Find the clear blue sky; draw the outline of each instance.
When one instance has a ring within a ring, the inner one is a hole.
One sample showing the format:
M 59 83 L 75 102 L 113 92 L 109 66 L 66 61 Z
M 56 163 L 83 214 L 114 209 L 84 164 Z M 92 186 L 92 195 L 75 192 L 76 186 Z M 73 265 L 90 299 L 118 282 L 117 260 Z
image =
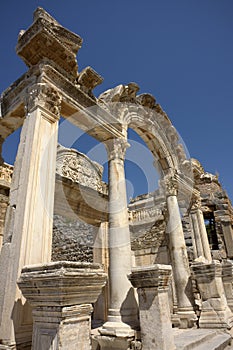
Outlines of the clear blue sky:
M 90 65 L 105 78 L 103 84 L 95 90 L 96 95 L 109 88 L 119 84 L 134 81 L 140 85 L 140 93 L 148 92 L 153 94 L 166 112 L 182 137 L 191 156 L 198 159 L 207 171 L 220 174 L 220 181 L 233 200 L 233 159 L 232 155 L 233 143 L 233 0 L 120 0 L 116 1 L 102 0 L 97 1 L 57 0 L 34 1 L 30 0 L 11 1 L 1 0 L 0 40 L 1 44 L 0 65 L 0 91 L 4 90 L 26 70 L 26 66 L 16 54 L 15 49 L 19 30 L 27 28 L 32 22 L 32 15 L 37 6 L 41 6 L 57 19 L 61 24 L 81 36 L 84 40 L 83 46 L 78 54 L 79 70 Z M 14 141 L 11 146 L 4 147 L 4 154 L 7 161 L 11 162 L 14 152 Z

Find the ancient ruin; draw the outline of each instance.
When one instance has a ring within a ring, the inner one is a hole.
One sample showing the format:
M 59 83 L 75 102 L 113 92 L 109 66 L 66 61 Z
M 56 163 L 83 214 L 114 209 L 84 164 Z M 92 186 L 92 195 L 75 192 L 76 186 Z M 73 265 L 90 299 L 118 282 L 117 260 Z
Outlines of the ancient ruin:
M 179 136 L 167 115 L 151 94 L 146 93 L 138 94 L 139 87 L 135 82 L 115 87 L 96 97 L 92 90 L 102 82 L 102 77 L 89 66 L 79 72 L 76 55 L 82 44 L 82 38 L 63 27 L 41 7 L 35 11 L 32 25 L 25 31 L 20 31 L 16 51 L 28 67 L 27 72 L 2 93 L 0 105 L 0 147 L 10 134 L 22 126 L 15 166 L 7 164 L 0 156 L 0 250 L 0 349 L 75 350 L 141 349 L 146 350 L 229 349 L 232 337 L 233 313 L 233 208 L 216 175 L 206 172 L 198 160 L 188 158 Z M 152 192 L 134 198 L 127 204 L 124 164 L 128 146 L 127 129 L 132 128 L 143 140 L 154 157 L 154 164 L 160 176 L 158 187 Z M 103 167 L 76 149 L 70 149 L 58 144 L 59 120 L 61 116 L 105 145 L 108 157 L 108 184 L 102 180 Z

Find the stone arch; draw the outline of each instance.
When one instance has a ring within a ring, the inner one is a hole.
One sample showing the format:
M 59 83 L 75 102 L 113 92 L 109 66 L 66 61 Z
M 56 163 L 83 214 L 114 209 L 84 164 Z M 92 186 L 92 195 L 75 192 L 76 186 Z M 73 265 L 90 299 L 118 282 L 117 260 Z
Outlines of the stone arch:
M 157 169 L 162 179 L 165 175 L 172 175 L 177 174 L 182 176 L 184 180 L 192 178 L 192 171 L 191 162 L 188 157 L 181 141 L 181 138 L 167 115 L 162 109 L 160 105 L 156 103 L 156 99 L 150 94 L 144 93 L 146 94 L 137 95 L 139 88 L 137 84 L 133 83 L 129 83 L 128 85 L 120 85 L 112 89 L 106 91 L 100 95 L 98 100 L 100 105 L 108 109 L 118 122 L 124 125 L 125 130 L 129 128 L 133 129 L 143 140 L 146 144 L 148 148 L 152 153 L 155 159 L 155 165 L 159 165 Z

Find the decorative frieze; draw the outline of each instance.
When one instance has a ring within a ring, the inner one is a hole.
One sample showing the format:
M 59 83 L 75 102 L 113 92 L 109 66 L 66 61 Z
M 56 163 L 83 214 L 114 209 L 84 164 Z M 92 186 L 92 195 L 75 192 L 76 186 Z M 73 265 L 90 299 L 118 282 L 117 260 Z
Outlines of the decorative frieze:
M 154 219 L 160 217 L 162 214 L 162 210 L 158 208 L 150 207 L 152 208 L 146 208 L 135 210 L 129 211 L 129 218 L 132 223 L 140 221 Z
M 90 160 L 86 155 L 73 149 L 68 149 L 59 145 L 57 153 L 56 171 L 58 174 L 82 185 L 104 194 L 107 194 L 107 184 L 102 181 L 103 167 L 99 164 L 95 162 Z

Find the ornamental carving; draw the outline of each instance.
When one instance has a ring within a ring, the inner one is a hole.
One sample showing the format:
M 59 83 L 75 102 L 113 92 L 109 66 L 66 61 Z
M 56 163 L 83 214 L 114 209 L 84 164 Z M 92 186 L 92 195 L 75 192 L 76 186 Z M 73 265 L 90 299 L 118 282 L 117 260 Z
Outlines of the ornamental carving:
M 109 160 L 118 159 L 124 160 L 125 156 L 126 150 L 129 146 L 129 144 L 125 139 L 121 139 L 117 138 L 119 139 L 111 139 L 105 142 L 105 144 L 108 154 L 108 158 Z
M 134 222 L 151 219 L 155 219 L 157 217 L 162 215 L 162 210 L 158 208 L 153 208 L 153 207 L 151 208 L 144 209 L 138 210 L 134 210 L 129 212 L 129 217 L 130 221 Z
M 46 109 L 53 114 L 58 118 L 60 117 L 61 101 L 62 100 L 61 96 L 57 90 L 47 84 L 43 83 L 39 83 L 41 84 L 36 84 L 29 89 L 28 97 L 26 103 L 26 108 L 29 113 L 33 110 L 38 106 L 40 106 Z
M 0 181 L 4 181 L 8 183 L 11 183 L 13 171 L 13 166 L 9 165 L 5 163 L 4 164 L 0 166 Z
M 169 177 L 165 177 L 165 179 L 163 181 L 163 185 L 165 190 L 166 196 L 177 196 L 178 192 L 178 183 L 177 179 L 173 176 L 167 176 Z
M 58 174 L 82 185 L 90 188 L 104 194 L 107 194 L 107 184 L 102 181 L 102 176 L 103 168 L 97 163 L 92 161 L 85 155 L 73 149 L 69 149 L 59 146 L 57 156 L 57 167 L 56 171 Z

